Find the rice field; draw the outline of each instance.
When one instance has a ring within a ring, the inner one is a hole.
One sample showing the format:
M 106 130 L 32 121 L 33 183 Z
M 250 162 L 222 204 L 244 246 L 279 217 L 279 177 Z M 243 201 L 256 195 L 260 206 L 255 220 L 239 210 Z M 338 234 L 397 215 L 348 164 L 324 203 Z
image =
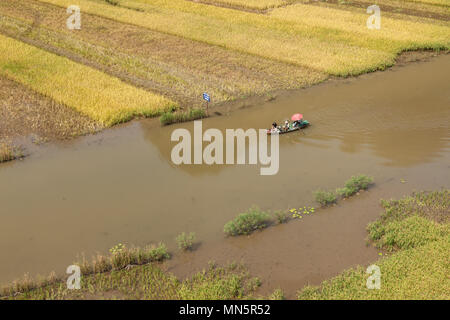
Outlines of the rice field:
M 65 11 L 60 8 L 29 0 L 24 0 L 19 3 L 13 0 L 0 1 L 0 15 L 5 14 L 0 20 L 0 32 L 47 50 L 70 57 L 70 59 L 86 64 L 132 84 L 162 95 L 174 101 L 183 108 L 202 107 L 202 92 L 208 91 L 216 103 L 233 100 L 252 95 L 262 95 L 268 92 L 284 89 L 292 89 L 306 87 L 326 79 L 327 75 L 308 68 L 304 68 L 270 60 L 255 56 L 168 35 L 131 25 L 87 14 L 83 14 L 83 28 L 74 34 L 61 26 L 67 16 Z M 40 17 L 38 25 L 33 22 L 36 15 Z
M 7 78 L 23 84 L 37 92 L 52 99 L 57 102 L 74 109 L 106 126 L 110 126 L 136 117 L 157 115 L 174 107 L 174 102 L 163 97 L 134 87 L 94 69 L 74 62 L 66 58 L 55 55 L 13 39 L 0 35 L 0 69 Z
M 450 45 L 450 26 L 420 21 L 399 21 L 387 17 L 383 19 L 383 26 L 381 30 L 368 30 L 366 26 L 367 14 L 363 11 L 352 14 L 348 22 L 349 13 L 328 8 L 298 4 L 282 8 L 277 8 L 265 15 L 205 5 L 182 0 L 161 0 L 149 1 L 143 0 L 121 1 L 119 6 L 112 6 L 96 1 L 80 0 L 74 2 L 80 5 L 85 12 L 99 15 L 120 21 L 198 41 L 260 56 L 266 58 L 310 68 L 333 75 L 344 76 L 353 75 L 385 68 L 393 64 L 397 54 L 404 50 L 423 49 L 448 49 Z M 73 2 L 69 0 L 41 0 L 55 5 L 68 6 Z M 327 17 L 325 24 L 323 17 Z M 316 15 L 319 21 L 315 22 Z

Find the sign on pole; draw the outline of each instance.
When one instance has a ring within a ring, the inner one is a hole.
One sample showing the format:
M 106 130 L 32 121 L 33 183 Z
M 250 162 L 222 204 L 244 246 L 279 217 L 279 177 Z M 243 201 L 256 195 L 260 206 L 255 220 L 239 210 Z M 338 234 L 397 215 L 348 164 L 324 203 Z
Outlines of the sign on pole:
M 209 106 L 209 102 L 211 101 L 209 94 L 205 92 L 204 94 L 203 92 L 203 98 L 206 102 L 206 116 L 209 116 L 208 111 Z

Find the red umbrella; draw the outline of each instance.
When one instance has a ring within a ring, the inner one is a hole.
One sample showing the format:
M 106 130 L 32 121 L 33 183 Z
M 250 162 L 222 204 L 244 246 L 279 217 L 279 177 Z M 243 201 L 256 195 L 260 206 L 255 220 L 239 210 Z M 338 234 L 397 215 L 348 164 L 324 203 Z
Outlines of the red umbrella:
M 294 121 L 298 121 L 303 119 L 303 115 L 298 113 L 293 115 L 292 114 L 291 120 Z

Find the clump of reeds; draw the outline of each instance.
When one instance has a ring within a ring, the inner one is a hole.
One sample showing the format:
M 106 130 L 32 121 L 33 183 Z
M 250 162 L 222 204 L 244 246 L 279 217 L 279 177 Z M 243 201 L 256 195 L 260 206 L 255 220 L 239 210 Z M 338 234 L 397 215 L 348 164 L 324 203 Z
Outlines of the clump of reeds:
M 204 109 L 198 108 L 192 108 L 185 112 L 164 112 L 160 118 L 160 121 L 162 125 L 167 125 L 175 123 L 185 122 L 204 118 L 206 117 L 206 113 Z
M 23 157 L 23 154 L 20 148 L 13 147 L 6 143 L 0 143 L 0 163 L 10 161 L 19 158 Z
M 92 258 L 90 263 L 83 254 L 74 264 L 79 266 L 83 275 L 106 272 L 113 270 L 119 270 L 131 265 L 141 265 L 153 262 L 161 261 L 170 258 L 167 247 L 164 243 L 160 243 L 157 245 L 152 245 L 141 248 L 139 247 L 133 247 L 129 248 L 122 244 L 119 244 L 110 249 L 110 255 L 106 256 L 98 254 Z

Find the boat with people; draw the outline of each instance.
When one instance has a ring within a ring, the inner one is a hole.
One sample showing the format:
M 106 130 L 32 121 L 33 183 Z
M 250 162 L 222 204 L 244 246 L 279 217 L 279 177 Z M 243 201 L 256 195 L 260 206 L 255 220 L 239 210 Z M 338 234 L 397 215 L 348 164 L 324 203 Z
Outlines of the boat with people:
M 267 130 L 267 134 L 269 135 L 274 134 L 283 134 L 293 132 L 305 128 L 311 124 L 307 121 L 308 120 L 303 119 L 303 115 L 298 113 L 296 114 L 295 114 L 291 117 L 291 121 L 287 120 L 285 120 L 284 124 L 280 127 L 275 121 L 272 125 L 272 128 Z

